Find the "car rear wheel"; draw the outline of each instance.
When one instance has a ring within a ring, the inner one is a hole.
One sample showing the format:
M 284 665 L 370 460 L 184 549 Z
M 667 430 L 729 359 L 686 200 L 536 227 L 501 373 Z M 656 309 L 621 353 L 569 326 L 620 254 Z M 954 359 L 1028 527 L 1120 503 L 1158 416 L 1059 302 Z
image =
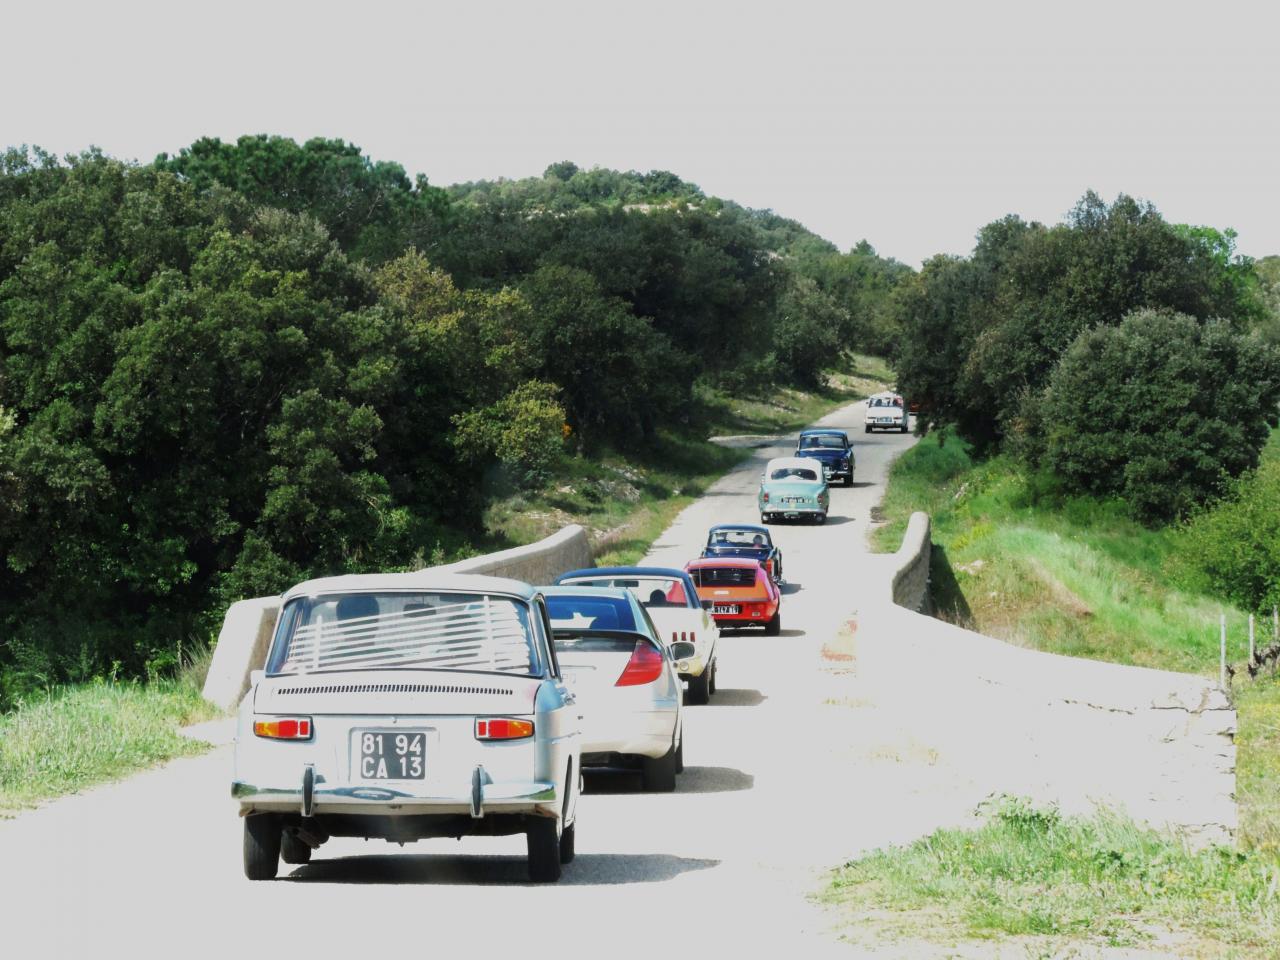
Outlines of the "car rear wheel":
M 675 754 L 676 758 L 676 770 L 677 774 L 684 773 L 683 742 L 683 733 L 681 732 L 679 741 L 677 745 Z
M 277 876 L 281 851 L 282 831 L 278 818 L 273 814 L 252 814 L 243 818 L 243 864 L 245 876 L 251 880 L 270 880 Z
M 711 675 L 708 685 L 709 693 L 714 694 L 716 693 L 717 685 L 717 678 L 718 662 L 713 660 L 710 667 Z
M 654 758 L 644 757 L 642 763 L 642 778 L 644 790 L 648 792 L 673 792 L 676 784 L 677 762 L 676 749 L 674 745 L 667 753 L 660 757 Z
M 819 526 L 825 524 L 827 517 L 827 513 L 819 513 L 816 518 L 816 522 Z
M 853 477 L 852 472 L 844 479 L 844 486 L 848 488 L 853 486 Z
M 872 427 L 868 425 L 864 427 L 864 429 L 865 433 L 870 434 L 872 431 Z
M 529 879 L 536 883 L 557 882 L 561 876 L 561 837 L 557 831 L 557 821 L 551 818 L 539 817 L 531 817 L 526 832 Z
M 775 636 L 780 635 L 781 625 L 780 609 L 774 615 L 765 625 L 765 634 L 769 636 Z
M 686 702 L 692 705 L 704 705 L 709 702 L 710 691 L 709 687 L 710 677 L 710 666 L 708 666 L 699 677 L 689 677 Z
M 286 831 L 282 834 L 281 842 L 280 857 L 286 864 L 295 865 L 304 865 L 310 862 L 313 851 L 311 847 L 299 838 Z
M 900 428 L 900 433 L 907 433 L 910 427 L 906 424 L 903 424 Z
M 575 857 L 576 853 L 575 847 L 576 839 L 576 822 L 564 829 L 560 837 L 559 844 L 559 861 L 561 865 L 571 863 Z

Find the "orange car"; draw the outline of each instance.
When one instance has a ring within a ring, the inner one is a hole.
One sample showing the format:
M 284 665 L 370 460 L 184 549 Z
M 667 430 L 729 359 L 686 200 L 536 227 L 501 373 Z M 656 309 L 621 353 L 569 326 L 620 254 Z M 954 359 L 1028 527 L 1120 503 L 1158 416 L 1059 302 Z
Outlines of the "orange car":
M 781 625 L 780 611 L 781 595 L 772 578 L 759 561 L 751 559 L 723 558 L 701 558 L 689 562 L 685 567 L 693 579 L 700 600 L 711 605 L 711 614 L 719 627 L 763 626 L 766 635 L 776 636 L 780 633 Z

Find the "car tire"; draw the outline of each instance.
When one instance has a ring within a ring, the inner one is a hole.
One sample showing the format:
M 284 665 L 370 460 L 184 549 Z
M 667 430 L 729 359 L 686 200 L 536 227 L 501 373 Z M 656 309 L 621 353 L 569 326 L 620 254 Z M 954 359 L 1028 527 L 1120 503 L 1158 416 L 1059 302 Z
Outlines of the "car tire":
M 286 830 L 281 837 L 280 857 L 284 863 L 291 865 L 305 865 L 309 863 L 314 849 L 303 841 Z
M 717 678 L 718 662 L 713 659 L 711 666 L 711 677 L 708 685 L 709 693 L 713 695 L 716 693 L 717 687 Z
M 576 856 L 576 821 L 562 831 L 559 841 L 559 861 L 561 865 L 570 864 Z
M 865 433 L 870 434 L 872 431 L 872 427 L 870 426 L 865 426 L 864 429 Z
M 245 876 L 251 880 L 270 880 L 277 876 L 281 851 L 282 831 L 278 817 L 273 814 L 258 813 L 243 817 L 243 865 Z
M 561 837 L 557 831 L 558 821 L 550 817 L 530 817 L 526 831 L 528 876 L 531 881 L 537 883 L 549 883 L 558 881 L 561 876 Z
M 677 774 L 682 774 L 684 770 L 683 743 L 683 733 L 681 730 L 680 739 L 677 745 L 675 754 L 676 758 L 676 770 Z
M 845 478 L 843 485 L 847 488 L 853 487 L 853 476 L 851 472 L 850 475 Z
M 826 521 L 827 517 L 827 513 L 822 513 L 817 515 L 816 522 L 819 525 L 824 525 Z
M 906 434 L 909 430 L 909 426 L 905 424 L 900 427 L 900 432 Z
M 708 666 L 699 677 L 689 677 L 685 701 L 691 705 L 704 705 L 708 703 L 710 694 L 709 686 L 710 674 L 710 666 Z
M 765 624 L 765 635 L 770 636 L 776 636 L 780 635 L 781 625 L 781 615 L 779 609 L 772 618 Z
M 643 787 L 646 792 L 673 792 L 676 785 L 676 772 L 677 764 L 676 749 L 673 745 L 663 756 L 655 758 L 644 757 L 642 761 L 642 777 Z

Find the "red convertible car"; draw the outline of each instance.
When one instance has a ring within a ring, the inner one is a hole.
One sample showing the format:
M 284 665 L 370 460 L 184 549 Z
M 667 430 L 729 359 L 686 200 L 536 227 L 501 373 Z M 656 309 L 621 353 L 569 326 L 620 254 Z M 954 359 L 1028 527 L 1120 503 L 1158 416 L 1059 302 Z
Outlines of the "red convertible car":
M 772 578 L 759 561 L 751 559 L 725 558 L 701 558 L 689 562 L 685 567 L 693 579 L 700 600 L 711 603 L 711 612 L 719 627 L 762 626 L 766 635 L 779 635 L 781 627 L 780 609 L 781 593 Z

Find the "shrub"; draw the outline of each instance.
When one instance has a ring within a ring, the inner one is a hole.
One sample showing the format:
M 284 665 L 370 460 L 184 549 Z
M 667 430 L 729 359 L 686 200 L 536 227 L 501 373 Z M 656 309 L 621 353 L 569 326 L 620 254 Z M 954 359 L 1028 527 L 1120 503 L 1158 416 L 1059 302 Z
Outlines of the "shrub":
M 1265 610 L 1280 603 L 1280 504 L 1280 460 L 1269 460 L 1257 470 L 1242 477 L 1233 486 L 1231 496 L 1193 518 L 1180 533 L 1176 554 L 1184 565 L 1204 579 L 1204 586 L 1247 610 Z
M 1041 410 L 1045 429 L 1043 464 L 1063 478 L 1069 488 L 1099 496 L 1121 495 L 1140 518 L 1152 520 L 1180 516 L 1222 492 L 1226 481 L 1256 466 L 1280 401 L 1280 351 L 1219 321 L 1201 324 L 1190 316 L 1141 310 L 1128 315 L 1117 327 L 1096 327 L 1077 336 L 1050 377 Z

